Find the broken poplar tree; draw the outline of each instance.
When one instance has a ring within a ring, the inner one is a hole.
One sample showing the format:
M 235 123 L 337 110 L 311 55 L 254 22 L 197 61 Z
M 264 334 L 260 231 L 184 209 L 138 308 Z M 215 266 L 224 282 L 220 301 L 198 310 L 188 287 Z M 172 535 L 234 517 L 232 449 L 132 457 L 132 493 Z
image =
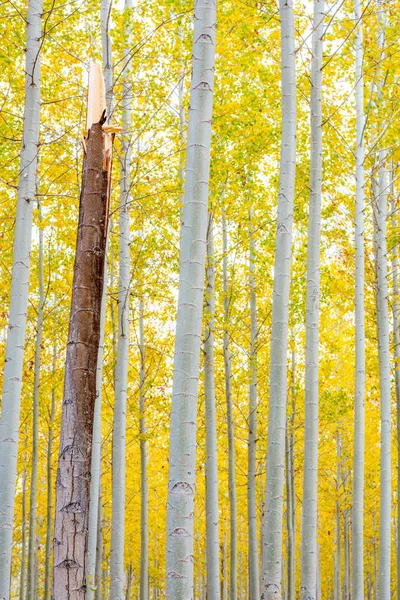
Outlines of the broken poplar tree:
M 103 285 L 109 200 L 112 150 L 111 128 L 103 126 L 106 120 L 104 83 L 100 65 L 90 63 L 87 117 L 87 132 L 84 141 L 84 157 L 74 271 L 66 362 L 56 493 L 53 584 L 53 600 L 82 600 L 86 598 L 85 580 L 87 556 L 91 458 L 94 409 L 96 394 L 96 372 L 99 346 L 101 305 Z

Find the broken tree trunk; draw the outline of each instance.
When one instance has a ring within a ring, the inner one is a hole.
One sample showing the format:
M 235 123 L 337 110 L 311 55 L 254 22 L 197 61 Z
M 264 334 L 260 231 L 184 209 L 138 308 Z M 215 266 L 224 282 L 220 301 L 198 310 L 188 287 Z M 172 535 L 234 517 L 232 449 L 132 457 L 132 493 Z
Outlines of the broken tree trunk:
M 99 344 L 101 301 L 102 297 L 107 229 L 111 165 L 112 141 L 103 128 L 105 112 L 104 84 L 100 65 L 90 63 L 87 121 L 87 135 L 85 147 L 76 248 L 66 363 L 60 444 L 56 490 L 56 504 L 54 546 L 53 600 L 82 600 L 86 598 L 85 576 L 87 556 L 91 453 L 96 383 L 96 373 Z

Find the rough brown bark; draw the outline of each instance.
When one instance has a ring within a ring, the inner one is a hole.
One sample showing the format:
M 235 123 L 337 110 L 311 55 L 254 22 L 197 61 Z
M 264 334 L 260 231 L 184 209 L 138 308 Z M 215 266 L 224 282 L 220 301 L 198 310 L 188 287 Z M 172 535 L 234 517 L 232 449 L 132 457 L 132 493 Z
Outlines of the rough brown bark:
M 86 599 L 85 571 L 88 531 L 92 431 L 96 390 L 96 372 L 99 341 L 100 317 L 107 229 L 109 188 L 111 167 L 111 144 L 102 126 L 105 121 L 104 113 L 99 122 L 92 124 L 88 132 L 83 169 L 78 228 L 66 362 L 59 460 L 56 487 L 56 500 L 53 583 L 53 600 L 82 600 Z

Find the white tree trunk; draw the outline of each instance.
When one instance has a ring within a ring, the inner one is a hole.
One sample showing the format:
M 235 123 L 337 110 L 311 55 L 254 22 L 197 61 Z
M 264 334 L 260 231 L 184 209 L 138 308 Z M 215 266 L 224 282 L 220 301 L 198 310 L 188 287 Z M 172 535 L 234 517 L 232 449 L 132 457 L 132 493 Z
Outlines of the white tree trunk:
M 42 0 L 29 0 L 26 36 L 25 67 L 25 102 L 22 147 L 20 157 L 20 173 L 18 187 L 18 198 L 13 253 L 12 284 L 4 368 L 4 376 L 2 394 L 2 408 L 0 426 L 0 598 L 9 600 L 15 491 L 21 390 L 30 272 L 30 259 L 32 228 L 32 217 L 34 202 L 39 136 L 40 108 L 40 52 L 42 41 Z
M 100 334 L 98 360 L 96 374 L 96 396 L 93 427 L 91 471 L 90 490 L 89 521 L 87 560 L 86 572 L 87 600 L 94 600 L 96 585 L 96 559 L 98 528 L 98 521 L 101 481 L 101 450 L 102 390 L 105 322 L 106 316 L 108 278 L 107 273 L 107 261 L 109 236 L 107 236 L 106 254 L 105 258 L 103 291 L 100 320 Z M 112 59 L 112 44 L 109 32 L 111 15 L 112 0 L 101 0 L 101 22 L 103 66 L 107 111 L 107 124 L 111 124 L 112 102 L 113 95 L 112 90 L 113 82 Z
M 214 363 L 214 330 L 215 308 L 215 282 L 213 217 L 210 212 L 207 240 L 206 295 L 205 293 L 206 313 L 205 337 L 204 346 L 204 384 L 206 419 L 206 543 L 207 565 L 207 600 L 220 600 L 219 547 L 219 523 L 218 500 L 218 460 L 215 386 Z
M 228 276 L 228 242 L 225 216 L 223 211 L 222 218 L 223 250 L 223 281 L 224 303 L 224 332 L 223 345 L 225 376 L 225 389 L 227 413 L 228 443 L 228 481 L 230 512 L 230 600 L 237 600 L 237 556 L 238 552 L 237 533 L 238 526 L 237 519 L 237 509 L 235 463 L 234 430 L 232 392 L 232 364 L 229 343 L 229 335 L 228 326 L 230 314 L 229 305 Z
M 43 231 L 41 226 L 42 218 L 41 208 L 39 204 L 39 247 L 38 251 L 39 261 L 38 269 L 39 273 L 39 303 L 37 317 L 37 322 L 35 346 L 34 375 L 33 411 L 32 434 L 31 480 L 30 489 L 29 539 L 28 550 L 28 565 L 27 588 L 26 600 L 35 600 L 36 596 L 35 583 L 35 560 L 36 538 L 36 518 L 37 496 L 38 465 L 39 459 L 39 390 L 40 386 L 41 348 L 43 329 L 43 320 L 45 296 L 44 291 L 43 237 Z
M 356 27 L 356 187 L 355 213 L 355 250 L 356 264 L 355 287 L 355 328 L 356 346 L 355 351 L 356 357 L 355 407 L 354 442 L 353 491 L 352 518 L 352 538 L 353 542 L 352 573 L 352 594 L 353 600 L 364 600 L 364 544 L 363 539 L 364 525 L 363 521 L 364 511 L 364 448 L 365 444 L 364 421 L 365 373 L 365 336 L 364 313 L 364 101 L 363 78 L 363 47 L 362 16 L 361 0 L 354 0 L 354 4 Z
M 166 595 L 169 600 L 190 600 L 193 596 L 193 526 L 196 444 L 196 424 L 204 280 L 206 249 L 208 192 L 215 49 L 216 7 L 214 0 L 196 0 L 194 11 L 194 27 L 192 72 L 186 165 L 183 224 L 181 232 L 180 276 L 176 331 L 171 417 L 167 514 L 167 561 L 166 568 L 167 586 Z
M 398 243 L 395 243 L 392 252 L 393 291 L 393 302 L 392 306 L 393 320 L 394 347 L 395 369 L 396 412 L 397 412 L 397 441 L 398 464 L 400 464 L 400 331 L 399 327 L 400 323 L 399 292 L 399 275 L 398 252 Z M 397 598 L 400 600 L 400 502 L 398 499 L 397 508 L 397 535 L 397 553 L 396 557 L 397 569 Z M 394 171 L 392 165 L 391 174 L 392 196 L 391 202 L 392 222 L 392 230 L 396 231 L 399 223 L 395 217 L 396 205 L 396 201 L 394 195 Z M 398 494 L 400 490 L 400 469 L 398 469 L 398 478 L 397 480 Z
M 130 132 L 131 122 L 131 77 L 132 73 L 129 55 L 132 43 L 132 36 L 130 23 L 132 4 L 132 0 L 125 0 L 125 18 L 124 31 L 126 43 L 124 51 L 124 73 L 122 95 L 122 122 L 123 130 L 120 169 L 119 242 L 118 324 L 118 346 L 115 377 L 115 400 L 113 430 L 112 476 L 112 513 L 111 536 L 110 571 L 110 600 L 125 600 L 125 576 L 124 553 L 126 465 L 126 416 L 130 337 L 129 326 L 130 292 L 130 172 L 131 150 Z
M 340 429 L 338 428 L 336 439 L 336 456 L 337 460 L 336 483 L 336 529 L 335 552 L 335 563 L 334 586 L 334 600 L 341 600 L 341 525 L 341 505 L 340 498 L 341 476 L 341 448 Z
M 26 451 L 24 454 L 24 465 L 22 479 L 22 500 L 21 531 L 21 552 L 20 575 L 20 581 L 19 600 L 25 600 L 26 557 L 26 520 L 26 491 L 27 471 L 26 466 L 27 460 Z M 26 431 L 25 434 L 26 437 Z
M 253 227 L 253 208 L 250 212 L 250 220 L 249 243 L 250 247 L 249 256 L 250 314 L 250 345 L 249 364 L 250 372 L 249 395 L 248 440 L 248 478 L 247 489 L 248 511 L 248 563 L 250 600 L 258 600 L 260 586 L 259 575 L 257 531 L 256 479 L 257 409 L 258 405 L 257 390 L 257 338 L 258 334 L 257 327 L 256 287 L 255 272 L 255 260 L 256 252 Z
M 282 95 L 282 133 L 276 243 L 275 251 L 270 376 L 267 466 L 267 474 L 263 548 L 262 600 L 280 600 L 281 596 L 283 498 L 284 478 L 287 381 L 288 315 L 290 284 L 290 270 L 291 258 L 296 146 L 296 73 L 293 0 L 279 0 L 281 25 Z
M 286 435 L 286 482 L 287 504 L 286 508 L 287 514 L 287 530 L 288 540 L 287 563 L 287 600 L 295 600 L 296 584 L 296 501 L 294 471 L 294 433 L 296 409 L 296 392 L 295 388 L 296 378 L 296 356 L 295 347 L 293 346 L 292 354 L 291 375 L 291 412 L 288 429 Z M 293 344 L 295 343 L 294 334 L 292 331 L 293 339 Z
M 140 445 L 141 467 L 141 549 L 140 572 L 140 600 L 148 600 L 149 596 L 149 577 L 148 534 L 148 483 L 147 466 L 148 460 L 147 441 L 146 437 L 147 433 L 145 411 L 145 364 L 146 366 L 145 357 L 144 316 L 143 299 L 140 297 L 139 314 L 139 332 L 140 354 Z
M 52 498 L 53 490 L 52 464 L 53 452 L 54 423 L 56 406 L 56 381 L 55 381 L 57 362 L 57 345 L 55 336 L 53 347 L 52 377 L 51 404 L 49 414 L 48 439 L 47 458 L 47 513 L 46 534 L 45 557 L 45 579 L 44 600 L 50 600 L 51 594 L 51 561 L 53 530 L 53 502 Z
M 375 237 L 377 284 L 377 302 L 378 346 L 380 382 L 381 416 L 380 499 L 380 541 L 379 564 L 379 591 L 381 600 L 389 600 L 390 596 L 391 530 L 391 508 L 392 504 L 391 467 L 391 415 L 390 350 L 388 293 L 387 254 L 386 228 L 387 214 L 388 179 L 386 168 L 386 150 L 379 150 L 379 189 L 378 196 L 375 200 L 375 212 L 376 218 Z
M 320 243 L 321 209 L 322 157 L 322 115 L 321 96 L 322 74 L 322 45 L 324 10 L 324 0 L 314 0 L 311 76 L 311 141 L 310 164 L 310 199 L 308 233 L 307 272 L 306 330 L 305 415 L 304 464 L 301 563 L 301 600 L 316 600 L 317 594 L 317 498 L 318 442 L 318 374 L 320 275 Z

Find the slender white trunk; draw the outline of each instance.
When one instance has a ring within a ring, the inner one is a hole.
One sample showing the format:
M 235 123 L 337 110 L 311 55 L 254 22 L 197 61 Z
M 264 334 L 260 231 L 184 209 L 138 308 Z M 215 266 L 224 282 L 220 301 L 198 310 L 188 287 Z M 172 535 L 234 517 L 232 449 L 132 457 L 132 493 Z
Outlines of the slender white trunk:
M 386 167 L 386 150 L 379 150 L 379 187 L 378 196 L 375 200 L 375 212 L 376 218 L 375 237 L 377 284 L 377 302 L 378 346 L 380 382 L 381 416 L 380 501 L 380 541 L 379 564 L 379 591 L 381 600 L 388 600 L 390 596 L 391 514 L 392 499 L 391 478 L 391 411 L 390 366 L 389 310 L 388 303 L 387 247 L 386 234 L 388 182 Z
M 228 553 L 227 548 L 227 531 L 225 531 L 224 534 L 223 557 L 223 592 L 222 594 L 223 600 L 228 600 L 228 561 L 227 557 Z
M 223 345 L 225 376 L 225 388 L 227 412 L 228 442 L 228 481 L 230 512 L 230 600 L 236 600 L 237 596 L 237 511 L 236 486 L 235 465 L 234 430 L 232 393 L 232 364 L 229 343 L 229 335 L 228 326 L 230 314 L 229 305 L 228 274 L 228 243 L 226 223 L 224 212 L 222 218 L 223 248 L 223 281 L 224 303 L 224 332 Z
M 250 314 L 250 345 L 249 364 L 250 370 L 248 436 L 248 476 L 247 489 L 248 511 L 248 563 L 250 600 L 255 600 L 259 598 L 259 592 L 260 586 L 259 575 L 257 531 L 256 481 L 257 410 L 258 405 L 257 390 L 257 314 L 256 297 L 255 260 L 256 252 L 253 227 L 253 208 L 250 212 L 250 220 L 249 243 L 250 247 L 249 256 Z
M 340 429 L 338 428 L 336 439 L 336 455 L 337 461 L 336 484 L 336 530 L 335 553 L 335 565 L 334 588 L 334 600 L 341 600 L 341 504 L 340 499 L 341 477 L 341 450 Z
M 364 101 L 363 78 L 363 47 L 362 16 L 361 0 L 354 0 L 354 4 L 356 27 L 356 188 L 355 211 L 355 250 L 356 264 L 355 287 L 355 332 L 356 344 L 355 351 L 356 357 L 355 407 L 353 484 L 352 525 L 353 552 L 352 587 L 352 594 L 353 600 L 364 600 L 364 544 L 363 539 L 364 525 L 363 521 L 364 511 L 364 448 L 365 444 L 364 421 L 365 373 L 365 336 L 364 313 Z
M 106 315 L 108 278 L 107 273 L 107 262 L 109 235 L 107 237 L 106 251 L 104 269 L 104 279 L 100 321 L 100 334 L 98 358 L 96 374 L 96 397 L 94 413 L 92 447 L 89 517 L 89 524 L 86 574 L 87 600 L 93 600 L 96 588 L 96 560 L 98 529 L 98 521 L 101 481 L 101 438 L 102 402 L 102 390 L 105 324 Z M 109 33 L 111 16 L 112 0 L 101 0 L 101 22 L 103 67 L 107 112 L 107 124 L 111 124 L 113 91 L 112 48 L 111 37 Z
M 57 345 L 54 339 L 53 350 L 52 377 L 51 402 L 49 417 L 48 436 L 47 461 L 47 512 L 46 535 L 45 558 L 45 581 L 44 600 L 50 600 L 51 594 L 51 560 L 53 532 L 53 502 L 52 498 L 53 490 L 52 465 L 53 451 L 53 440 L 54 424 L 56 404 L 56 381 L 55 381 L 57 361 Z
M 183 223 L 181 230 L 180 276 L 176 331 L 171 416 L 167 516 L 167 559 L 166 570 L 167 586 L 166 595 L 169 600 L 190 600 L 193 595 L 193 525 L 196 448 L 196 423 L 201 337 L 201 328 L 206 250 L 208 190 L 209 175 L 215 50 L 216 9 L 215 0 L 196 0 L 194 11 L 194 27 L 192 72 L 186 165 Z
M 317 595 L 317 499 L 318 443 L 318 377 L 320 273 L 321 188 L 322 178 L 322 115 L 321 96 L 322 74 L 322 45 L 324 10 L 324 0 L 314 0 L 311 75 L 311 141 L 310 164 L 310 199 L 308 233 L 307 272 L 306 323 L 306 352 L 304 464 L 302 531 L 301 554 L 301 600 L 315 600 Z
M 296 368 L 296 355 L 294 347 L 292 353 L 291 378 L 291 412 L 288 429 L 286 435 L 286 466 L 287 520 L 288 548 L 287 555 L 287 600 L 295 600 L 296 580 L 296 516 L 295 493 L 294 468 L 294 431 L 296 408 L 296 399 L 295 386 L 296 376 L 295 372 Z M 293 336 L 293 344 L 294 342 L 294 334 Z
M 41 225 L 42 219 L 41 208 L 39 204 L 39 247 L 38 251 L 39 263 L 39 304 L 38 308 L 35 347 L 34 372 L 33 416 L 32 427 L 32 447 L 31 470 L 30 503 L 29 526 L 28 563 L 27 591 L 26 596 L 27 600 L 36 600 L 36 592 L 34 584 L 35 578 L 35 559 L 36 537 L 36 522 L 37 490 L 39 451 L 38 443 L 39 433 L 39 390 L 40 384 L 41 348 L 43 329 L 43 318 L 45 297 L 44 294 L 44 275 L 43 252 L 43 231 Z
M 20 157 L 20 171 L 13 253 L 12 284 L 5 356 L 0 429 L 0 597 L 9 600 L 15 491 L 21 392 L 30 271 L 30 259 L 32 228 L 32 218 L 34 202 L 39 136 L 40 108 L 40 55 L 42 27 L 42 0 L 29 0 L 28 7 L 25 59 L 25 102 L 22 147 Z
M 97 526 L 96 558 L 95 573 L 95 592 L 94 599 L 99 600 L 105 596 L 104 591 L 102 596 L 101 582 L 102 584 L 102 575 L 103 553 L 103 546 L 102 523 L 102 490 L 101 477 L 100 479 L 100 486 L 98 507 Z
M 147 432 L 145 412 L 145 357 L 144 316 L 143 299 L 140 297 L 139 312 L 139 332 L 140 354 L 140 445 L 141 467 L 141 550 L 140 573 L 140 600 L 148 600 L 149 596 L 149 579 L 148 566 L 149 562 L 148 551 L 148 484 L 147 465 L 148 461 L 147 440 Z
M 398 465 L 400 465 L 400 331 L 399 327 L 400 323 L 399 290 L 399 274 L 398 251 L 398 243 L 396 242 L 392 251 L 393 292 L 393 302 L 392 306 L 393 320 L 394 347 L 395 369 L 396 413 L 397 411 L 397 445 Z M 397 521 L 396 525 L 397 551 L 396 560 L 397 558 L 397 598 L 400 600 L 400 501 L 398 497 L 397 510 Z M 393 231 L 397 231 L 398 222 L 395 216 L 396 206 L 396 201 L 394 197 L 394 185 L 393 187 L 394 176 L 393 165 L 392 167 L 391 174 L 392 196 L 391 200 L 392 226 Z M 400 468 L 398 468 L 397 475 L 397 482 L 398 494 L 400 491 Z
M 24 466 L 22 480 L 22 498 L 21 533 L 21 554 L 20 577 L 20 582 L 19 599 L 24 600 L 25 596 L 25 586 L 26 564 L 26 496 L 26 491 L 27 471 L 26 467 L 27 461 L 26 451 L 25 450 L 24 459 Z M 25 432 L 25 440 L 26 438 L 26 430 Z
M 131 119 L 131 62 L 128 58 L 132 43 L 132 36 L 130 23 L 132 4 L 132 0 L 125 0 L 125 15 L 124 32 L 126 43 L 124 51 L 124 74 L 122 90 L 122 123 L 123 129 L 121 159 L 119 221 L 119 273 L 118 296 L 118 346 L 115 376 L 115 400 L 113 430 L 112 472 L 112 512 L 111 535 L 110 572 L 110 600 L 124 600 L 125 580 L 124 549 L 125 519 L 126 452 L 126 415 L 130 337 L 129 326 L 130 280 L 130 173 L 131 147 L 130 135 Z
M 217 434 L 214 362 L 214 330 L 215 308 L 215 282 L 213 217 L 210 212 L 207 241 L 206 292 L 205 296 L 206 308 L 206 317 L 204 351 L 204 380 L 206 423 L 206 544 L 207 566 L 207 600 L 220 600 L 219 549 L 219 524 L 218 501 L 218 463 Z
M 275 251 L 271 349 L 267 464 L 266 468 L 267 474 L 263 550 L 262 600 L 281 600 L 281 590 L 282 533 L 286 419 L 288 324 L 288 313 L 290 286 L 290 272 L 291 258 L 296 146 L 296 74 L 293 0 L 279 0 L 281 27 L 282 94 L 282 131 L 276 243 Z

